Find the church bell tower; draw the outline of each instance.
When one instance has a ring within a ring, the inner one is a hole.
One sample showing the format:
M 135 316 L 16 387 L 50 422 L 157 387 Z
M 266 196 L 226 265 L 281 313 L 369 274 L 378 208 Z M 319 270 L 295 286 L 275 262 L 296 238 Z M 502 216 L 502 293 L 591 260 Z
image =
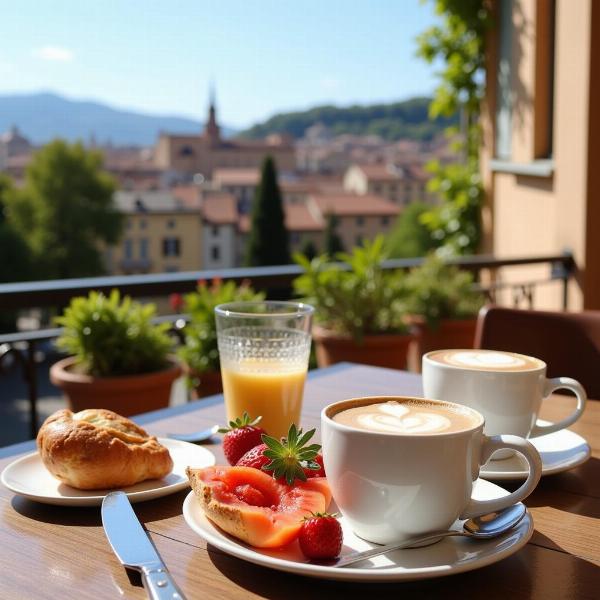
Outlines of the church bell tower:
M 216 121 L 215 92 L 214 84 L 211 84 L 209 96 L 209 106 L 208 117 L 205 128 L 204 137 L 208 139 L 211 145 L 217 145 L 220 141 L 220 128 Z

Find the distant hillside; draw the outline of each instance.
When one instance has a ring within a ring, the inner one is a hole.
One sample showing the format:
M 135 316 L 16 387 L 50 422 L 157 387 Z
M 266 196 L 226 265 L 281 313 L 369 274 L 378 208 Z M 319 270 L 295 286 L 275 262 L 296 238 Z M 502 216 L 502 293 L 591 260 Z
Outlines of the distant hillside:
M 419 97 L 396 103 L 365 106 L 356 105 L 344 108 L 333 106 L 322 106 L 303 111 L 277 114 L 262 123 L 255 125 L 241 133 L 241 137 L 260 138 L 273 133 L 287 133 L 296 138 L 302 137 L 307 128 L 317 123 L 322 123 L 331 129 L 334 134 L 348 133 L 361 135 L 376 134 L 387 140 L 397 140 L 403 138 L 430 140 L 447 126 L 456 122 L 456 119 L 443 119 L 429 120 L 428 115 L 429 98 Z
M 0 134 L 14 124 L 35 144 L 42 144 L 58 137 L 73 140 L 79 139 L 87 141 L 93 133 L 98 143 L 111 142 L 116 145 L 134 145 L 145 146 L 154 144 L 160 130 L 173 133 L 200 133 L 204 124 L 194 120 L 173 116 L 148 115 L 114 108 L 98 102 L 71 100 L 52 93 L 39 93 L 37 94 L 11 95 L 0 96 Z M 224 135 L 233 134 L 232 130 L 225 128 Z

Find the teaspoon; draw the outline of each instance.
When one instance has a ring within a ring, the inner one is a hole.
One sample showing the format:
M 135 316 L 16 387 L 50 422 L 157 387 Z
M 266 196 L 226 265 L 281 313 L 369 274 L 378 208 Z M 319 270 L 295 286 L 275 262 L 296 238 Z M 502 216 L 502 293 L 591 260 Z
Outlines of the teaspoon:
M 167 437 L 181 441 L 193 443 L 197 443 L 209 440 L 214 434 L 216 434 L 219 428 L 219 425 L 215 425 L 210 428 L 198 431 L 185 434 L 173 433 L 167 434 Z
M 522 520 L 526 513 L 526 508 L 521 502 L 502 510 L 464 521 L 462 530 L 457 529 L 432 532 L 425 535 L 411 538 L 402 542 L 379 546 L 372 549 L 343 556 L 332 567 L 342 567 L 395 550 L 412 547 L 425 544 L 430 541 L 434 541 L 443 537 L 456 536 L 463 536 L 481 539 L 488 539 L 496 537 L 508 531 L 514 527 Z

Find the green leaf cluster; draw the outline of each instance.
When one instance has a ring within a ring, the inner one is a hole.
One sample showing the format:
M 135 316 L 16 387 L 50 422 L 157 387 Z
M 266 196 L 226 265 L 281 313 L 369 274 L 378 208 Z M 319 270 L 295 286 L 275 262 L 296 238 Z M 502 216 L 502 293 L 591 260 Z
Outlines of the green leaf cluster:
M 423 257 L 441 244 L 432 236 L 431 230 L 422 222 L 422 216 L 430 211 L 432 207 L 424 202 L 414 201 L 409 204 L 399 216 L 393 228 L 386 236 L 385 248 L 390 258 L 404 258 Z
M 437 246 L 443 246 L 446 255 L 462 255 L 476 253 L 481 239 L 481 207 L 485 198 L 477 159 L 470 159 L 465 163 L 455 163 L 443 165 L 436 161 L 429 164 L 427 169 L 434 174 L 427 185 L 428 190 L 438 195 L 442 200 L 441 204 L 422 214 L 420 220 L 429 230 Z
M 59 348 L 76 357 L 79 367 L 86 373 L 96 377 L 104 377 L 143 374 L 158 371 L 168 366 L 168 355 L 172 347 L 172 340 L 167 332 L 170 327 L 169 323 L 153 324 L 152 319 L 155 314 L 155 306 L 151 304 L 141 304 L 126 296 L 122 299 L 118 290 L 113 290 L 109 296 L 93 291 L 86 297 L 74 298 L 61 316 L 55 319 L 56 323 L 65 329 L 56 342 Z
M 447 264 L 441 257 L 431 253 L 421 265 L 415 268 L 406 276 L 406 284 L 408 291 L 407 307 L 410 313 L 422 316 L 429 327 L 435 330 L 442 319 L 461 319 L 475 316 L 485 301 L 484 295 L 475 288 L 473 275 L 469 272 L 459 269 L 455 266 Z
M 183 312 L 189 315 L 189 321 L 184 330 L 185 340 L 184 344 L 178 351 L 179 357 L 188 365 L 190 373 L 190 385 L 198 385 L 202 373 L 219 370 L 220 366 L 214 308 L 220 304 L 232 302 L 249 301 L 259 301 L 264 299 L 264 293 L 254 291 L 248 282 L 243 282 L 239 285 L 232 281 L 222 282 L 217 278 L 209 284 L 204 281 L 199 282 L 196 291 L 183 296 Z
M 263 123 L 255 125 L 242 133 L 241 137 L 257 139 L 276 133 L 286 133 L 297 139 L 302 137 L 308 127 L 320 123 L 328 127 L 334 135 L 348 134 L 359 135 L 377 135 L 387 140 L 412 139 L 427 141 L 431 140 L 441 133 L 445 128 L 457 122 L 456 117 L 440 116 L 430 121 L 428 113 L 429 98 L 417 97 L 402 102 L 364 106 L 356 105 L 348 107 L 320 106 L 304 111 L 277 114 Z
M 436 14 L 442 19 L 442 24 L 431 27 L 417 38 L 418 49 L 417 54 L 430 64 L 442 59 L 443 67 L 439 74 L 440 82 L 430 106 L 431 118 L 461 114 L 461 128 L 449 128 L 447 133 L 454 137 L 454 149 L 463 155 L 463 160 L 452 165 L 443 165 L 433 161 L 428 167 L 433 176 L 428 185 L 428 189 L 440 195 L 442 203 L 423 215 L 422 221 L 430 230 L 437 243 L 444 246 L 447 254 L 467 254 L 477 251 L 481 235 L 481 224 L 480 213 L 483 200 L 483 191 L 479 177 L 478 155 L 481 142 L 479 115 L 485 87 L 485 43 L 486 33 L 491 24 L 490 3 L 485 0 L 433 0 Z
M 303 255 L 297 254 L 293 257 L 305 272 L 292 282 L 295 292 L 316 307 L 315 319 L 325 327 L 339 334 L 348 335 L 359 341 L 366 335 L 388 333 L 403 333 L 407 331 L 405 316 L 406 289 L 401 271 L 384 270 L 381 263 L 387 257 L 383 250 L 384 238 L 380 236 L 373 241 L 365 241 L 364 247 L 354 247 L 351 253 L 338 253 L 335 257 L 339 262 L 332 262 L 328 255 L 322 255 L 310 261 Z

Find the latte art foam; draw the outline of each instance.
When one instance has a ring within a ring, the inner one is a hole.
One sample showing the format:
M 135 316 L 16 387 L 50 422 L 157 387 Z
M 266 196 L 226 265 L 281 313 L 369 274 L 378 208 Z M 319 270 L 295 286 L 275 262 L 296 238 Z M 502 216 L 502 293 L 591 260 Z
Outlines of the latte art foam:
M 357 423 L 363 428 L 374 431 L 382 431 L 392 433 L 429 433 L 445 431 L 450 428 L 451 422 L 448 418 L 440 414 L 413 411 L 405 405 L 392 402 L 372 406 L 372 412 L 360 414 L 357 418 Z
M 433 361 L 452 366 L 470 369 L 496 371 L 520 371 L 536 369 L 542 366 L 541 362 L 534 358 L 514 353 L 489 350 L 444 350 L 432 353 L 428 356 Z
M 431 434 L 455 431 L 471 428 L 476 422 L 467 415 L 440 408 L 426 402 L 408 402 L 389 401 L 350 408 L 333 415 L 333 420 L 348 426 L 378 433 L 401 434 Z

